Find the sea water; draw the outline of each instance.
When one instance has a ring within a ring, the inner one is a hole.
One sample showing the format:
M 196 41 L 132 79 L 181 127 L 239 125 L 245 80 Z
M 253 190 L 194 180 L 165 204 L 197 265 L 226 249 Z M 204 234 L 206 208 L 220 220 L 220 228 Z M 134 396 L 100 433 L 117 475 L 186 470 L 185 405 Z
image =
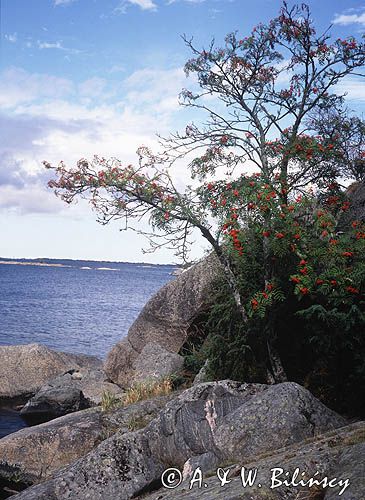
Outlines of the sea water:
M 52 348 L 69 352 L 90 354 L 103 358 L 115 343 L 122 339 L 148 299 L 161 287 L 172 278 L 173 266 L 160 266 L 141 264 L 117 263 L 105 263 L 81 261 L 56 261 L 70 267 L 53 267 L 29 265 L 0 264 L 0 345 L 12 345 L 32 343 L 40 343 Z
M 58 350 L 74 353 L 84 353 L 104 358 L 110 349 L 127 334 L 129 328 L 149 298 L 167 282 L 173 278 L 174 266 L 159 266 L 143 264 L 79 261 L 51 261 L 62 267 L 30 265 L 0 264 L 0 345 L 13 345 L 33 343 L 39 343 Z M 26 426 L 18 413 L 8 409 L 0 408 L 0 438 Z

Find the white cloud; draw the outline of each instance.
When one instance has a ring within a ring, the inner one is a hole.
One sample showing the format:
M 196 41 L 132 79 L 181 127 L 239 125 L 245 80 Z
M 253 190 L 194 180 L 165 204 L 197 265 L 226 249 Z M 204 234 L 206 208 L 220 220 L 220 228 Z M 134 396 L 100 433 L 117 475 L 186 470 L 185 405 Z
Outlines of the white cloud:
M 361 102 L 365 101 L 365 89 L 364 80 L 360 78 L 352 77 L 347 77 L 342 80 L 336 87 L 336 92 L 340 94 L 346 94 L 346 99 L 350 101 L 361 101 Z
M 337 14 L 333 20 L 333 24 L 346 25 L 356 24 L 360 24 L 361 26 L 365 26 L 365 11 L 361 12 L 352 14 Z
M 45 74 L 29 73 L 19 68 L 10 68 L 3 73 L 0 82 L 0 128 L 7 132 L 3 139 L 3 149 L 0 153 L 0 196 L 3 208 L 8 210 L 12 207 L 19 213 L 40 212 L 42 196 L 47 196 L 46 179 L 42 163 L 45 159 L 56 164 L 61 160 L 72 166 L 81 157 L 91 158 L 95 154 L 107 157 L 116 156 L 127 164 L 136 162 L 136 150 L 142 144 L 158 149 L 155 132 L 167 133 L 171 128 L 172 118 L 178 108 L 177 97 L 185 78 L 181 67 L 169 70 L 146 69 L 135 72 L 119 84 L 110 85 L 105 79 L 95 77 L 78 84 L 66 79 L 62 79 Z M 45 199 L 44 211 L 53 211 L 55 206 Z M 110 101 L 111 93 L 119 91 L 119 97 Z
M 39 49 L 55 49 L 64 50 L 66 49 L 62 46 L 61 42 L 42 42 L 38 40 L 37 44 Z
M 157 6 L 154 2 L 153 0 L 122 0 L 120 3 L 114 10 L 115 13 L 119 13 L 123 14 L 126 13 L 127 7 L 130 5 L 134 5 L 139 7 L 143 10 L 155 11 L 157 10 Z
M 66 5 L 74 2 L 76 0 L 54 0 L 54 4 L 55 6 L 62 5 Z
M 181 1 L 194 4 L 197 4 L 205 2 L 207 0 L 168 0 L 167 3 L 169 5 L 173 4 L 174 3 L 181 2 Z
M 135 5 L 139 6 L 142 10 L 156 10 L 157 7 L 155 3 L 151 0 L 129 0 L 127 1 L 133 5 Z
M 5 34 L 5 39 L 11 43 L 16 43 L 18 39 L 17 34 L 15 31 L 13 34 Z
M 99 97 L 104 93 L 105 89 L 107 83 L 105 79 L 96 77 L 94 77 L 85 81 L 79 85 L 79 93 L 84 97 Z
M 209 10 L 210 15 L 211 19 L 217 19 L 215 18 L 223 12 L 223 11 L 219 9 L 213 8 Z
M 126 68 L 124 66 L 120 65 L 114 65 L 110 68 L 109 73 L 112 74 L 116 73 L 125 72 L 126 70 Z
M 30 189 L 29 185 L 26 190 L 17 189 L 11 186 L 0 186 L 0 209 L 7 210 L 20 214 L 60 212 L 64 208 L 59 206 L 59 200 L 56 200 L 54 194 L 52 197 L 51 193 L 47 193 L 41 186 L 32 186 Z
M 33 213 L 43 214 L 48 213 L 55 213 L 63 211 L 64 208 L 52 193 L 39 184 L 35 184 L 33 185 L 27 185 L 27 189 L 20 189 L 13 186 L 0 186 L 0 209 L 23 215 Z
M 125 85 L 127 92 L 125 98 L 129 104 L 138 103 L 150 112 L 171 112 L 177 108 L 178 104 L 178 96 L 185 82 L 185 75 L 182 68 L 175 68 L 168 70 L 159 70 L 147 68 L 135 72 L 125 80 Z
M 29 73 L 22 69 L 13 67 L 6 70 L 0 75 L 0 108 L 9 109 L 14 107 L 22 103 L 31 102 L 37 99 L 53 99 L 67 96 L 73 93 L 74 89 L 73 83 L 69 80 L 44 74 L 33 73 Z
M 74 54 L 80 54 L 81 52 L 80 50 L 72 48 L 68 48 L 63 46 L 61 41 L 53 42 L 43 42 L 39 40 L 38 39 L 37 44 L 37 45 L 40 50 L 44 50 L 53 49 L 59 50 Z

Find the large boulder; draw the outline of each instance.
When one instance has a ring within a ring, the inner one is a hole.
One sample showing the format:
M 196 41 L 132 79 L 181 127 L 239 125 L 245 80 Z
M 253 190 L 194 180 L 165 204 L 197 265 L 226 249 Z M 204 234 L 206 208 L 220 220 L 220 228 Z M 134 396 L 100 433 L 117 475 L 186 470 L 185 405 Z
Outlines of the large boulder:
M 197 464 L 203 463 L 208 470 L 220 463 L 240 461 L 245 464 L 261 453 L 272 453 L 282 446 L 296 443 L 344 425 L 344 419 L 325 407 L 306 390 L 294 383 L 287 383 L 271 386 L 224 381 L 216 383 L 208 383 L 188 389 L 169 402 L 153 421 L 142 430 L 125 434 L 117 433 L 72 465 L 54 475 L 51 480 L 27 490 L 17 498 L 32 500 L 84 499 L 103 500 L 107 498 L 130 499 L 161 485 L 161 474 L 168 467 L 182 467 L 191 459 Z
M 82 392 L 90 407 L 91 406 L 99 405 L 102 400 L 103 394 L 107 392 L 116 397 L 121 397 L 123 392 L 119 386 L 110 382 L 104 371 L 99 369 L 97 370 L 93 370 L 86 368 L 82 368 L 78 370 L 73 370 L 67 373 L 53 381 L 50 382 L 49 385 L 59 386 L 70 385 L 73 387 L 79 388 Z
M 45 390 L 41 389 L 36 395 L 27 402 L 25 406 L 21 409 L 20 414 L 25 421 L 31 425 L 48 421 L 57 417 L 88 408 L 89 406 L 81 390 L 70 386 L 64 387 L 49 388 Z
M 18 482 L 29 484 L 44 480 L 56 471 L 85 455 L 101 442 L 111 436 L 117 431 L 122 434 L 141 429 L 149 423 L 176 393 L 143 401 L 124 407 L 118 407 L 104 412 L 100 407 L 88 409 L 64 416 L 45 423 L 24 429 L 9 435 L 0 440 L 0 484 L 6 480 L 11 483 L 11 477 L 16 477 Z
M 108 392 L 115 397 L 122 397 L 123 391 L 116 385 L 107 381 L 105 373 L 101 370 L 92 370 L 83 368 L 78 370 L 72 370 L 51 380 L 47 383 L 25 404 L 20 413 L 30 423 L 38 423 L 45 422 L 51 419 L 100 404 L 104 393 Z
M 133 374 L 133 383 L 142 383 L 147 380 L 151 381 L 155 381 L 163 379 L 171 375 L 181 372 L 184 364 L 184 358 L 178 354 L 168 351 L 158 344 L 151 342 L 144 347 L 132 366 Z
M 24 401 L 34 394 L 43 385 L 51 379 L 70 370 L 84 368 L 100 369 L 102 366 L 102 361 L 93 356 L 80 355 L 61 352 L 52 350 L 45 346 L 38 344 L 25 344 L 27 345 L 7 346 L 0 346 L 0 405 L 8 403 L 15 400 Z
M 161 288 L 146 304 L 140 314 L 130 328 L 127 337 L 113 347 L 106 358 L 105 371 L 112 381 L 123 386 L 131 385 L 135 382 L 134 377 L 136 369 L 135 365 L 141 365 L 144 359 L 141 354 L 146 345 L 152 343 L 160 346 L 172 353 L 178 353 L 188 338 L 189 328 L 193 322 L 210 302 L 210 294 L 212 286 L 216 279 L 222 272 L 218 259 L 212 254 L 206 258 L 182 273 L 178 277 Z

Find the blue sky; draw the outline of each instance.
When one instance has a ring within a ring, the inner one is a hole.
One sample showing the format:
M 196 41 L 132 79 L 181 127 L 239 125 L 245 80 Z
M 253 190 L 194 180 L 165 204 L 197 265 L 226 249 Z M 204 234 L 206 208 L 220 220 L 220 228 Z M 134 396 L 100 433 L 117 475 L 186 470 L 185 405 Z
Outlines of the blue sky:
M 165 133 L 178 129 L 191 119 L 188 113 L 178 107 L 177 97 L 182 87 L 188 86 L 182 68 L 189 54 L 181 38 L 182 33 L 193 36 L 198 46 L 207 45 L 213 36 L 220 43 L 226 33 L 237 30 L 245 36 L 258 21 L 266 21 L 276 16 L 281 2 L 274 0 L 1 0 L 1 9 L 0 140 L 0 224 L 3 233 L 0 242 L 0 257 L 54 257 L 159 262 L 170 262 L 174 260 L 173 254 L 165 249 L 150 255 L 142 255 L 141 248 L 147 246 L 143 238 L 133 233 L 120 233 L 116 224 L 106 227 L 99 226 L 89 208 L 82 204 L 66 208 L 46 187 L 47 175 L 40 164 L 44 158 L 54 163 L 63 160 L 71 165 L 81 157 L 94 155 L 116 156 L 127 163 L 135 161 L 135 151 L 140 144 L 155 145 L 155 132 Z M 342 0 L 308 1 L 319 31 L 333 22 L 333 36 L 361 35 L 365 26 L 365 5 L 362 1 Z M 351 107 L 364 110 L 365 92 L 363 83 L 353 80 L 345 82 Z M 202 251 L 202 245 L 197 241 L 193 254 L 197 257 Z

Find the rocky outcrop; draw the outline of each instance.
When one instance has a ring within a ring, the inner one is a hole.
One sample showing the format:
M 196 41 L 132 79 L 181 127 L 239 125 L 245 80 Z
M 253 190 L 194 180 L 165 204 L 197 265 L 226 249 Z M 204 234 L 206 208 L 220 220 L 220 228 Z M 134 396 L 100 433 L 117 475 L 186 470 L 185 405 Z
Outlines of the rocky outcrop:
M 103 366 L 101 360 L 93 356 L 79 355 L 71 354 L 52 350 L 43 345 L 35 344 L 26 344 L 28 345 L 8 346 L 0 346 L 0 403 L 8 403 L 12 400 L 21 400 L 25 401 L 28 397 L 33 395 L 41 386 L 51 379 L 70 370 L 74 369 L 78 370 L 83 367 L 95 369 L 99 369 Z
M 0 478 L 6 470 L 13 470 L 14 475 L 21 479 L 25 478 L 29 481 L 36 482 L 47 477 L 56 470 L 73 462 L 90 451 L 102 441 L 101 437 L 103 428 L 100 409 L 90 409 L 61 417 L 46 423 L 23 429 L 7 436 L 0 440 Z
M 67 386 L 65 387 L 48 388 L 45 390 L 41 389 L 36 395 L 27 402 L 25 406 L 21 409 L 20 414 L 27 423 L 31 425 L 48 421 L 61 416 L 84 409 L 89 407 L 86 400 L 83 395 L 82 391 L 74 387 Z
M 143 492 L 145 487 L 155 483 L 159 486 L 159 479 L 164 469 L 164 465 L 152 455 L 151 451 L 142 431 L 116 435 L 100 444 L 97 449 L 70 466 L 56 474 L 53 479 L 32 487 L 19 494 L 15 499 L 38 500 L 47 500 L 70 499 L 77 500 L 86 499 L 99 500 L 114 499 L 123 500 L 133 498 L 137 492 Z
M 80 389 L 88 403 L 89 406 L 100 405 L 104 393 L 108 392 L 116 397 L 122 397 L 123 392 L 119 386 L 110 382 L 103 370 L 91 370 L 86 368 L 82 368 L 78 370 L 74 370 L 63 375 L 52 381 L 47 385 L 58 386 L 62 386 L 69 385 Z
M 160 486 L 161 473 L 168 467 L 183 467 L 190 459 L 196 464 L 202 463 L 208 470 L 220 463 L 240 461 L 246 463 L 261 453 L 271 453 L 284 446 L 293 444 L 346 424 L 342 418 L 324 406 L 303 388 L 294 383 L 287 383 L 271 386 L 225 381 L 221 382 L 201 384 L 185 391 L 169 402 L 153 421 L 142 430 L 125 434 L 118 432 L 84 457 L 58 473 L 50 480 L 27 490 L 17 498 L 26 500 L 83 499 L 103 500 L 107 498 L 129 499 Z
M 254 456 L 307 438 L 345 424 L 345 420 L 323 405 L 305 389 L 297 384 L 289 382 L 276 385 L 252 384 L 244 384 L 228 381 L 223 381 L 218 383 L 207 383 L 195 386 L 187 390 L 167 405 L 166 411 L 162 412 L 154 422 L 146 429 L 154 456 L 162 458 L 164 463 L 169 463 L 181 466 L 192 456 L 202 455 L 208 452 L 212 453 L 222 462 L 229 460 L 245 461 Z
M 20 413 L 30 423 L 38 423 L 45 422 L 51 419 L 100 404 L 104 392 L 108 392 L 116 397 L 121 397 L 123 392 L 118 386 L 107 381 L 105 373 L 101 370 L 78 369 L 70 371 L 53 379 L 46 384 L 25 404 Z
M 360 500 L 364 499 L 365 483 L 363 468 L 365 456 L 365 422 L 360 422 L 314 437 L 293 445 L 275 450 L 266 455 L 253 460 L 235 465 L 223 465 L 228 481 L 223 487 L 216 473 L 205 475 L 206 470 L 203 464 L 199 464 L 203 473 L 203 485 L 200 489 L 196 481 L 190 490 L 191 475 L 175 489 L 162 488 L 157 492 L 143 496 L 143 500 L 194 500 L 198 498 L 204 500 L 331 500 L 339 499 L 348 500 Z M 327 483 L 323 482 L 324 487 L 313 484 L 289 486 L 272 481 L 291 480 L 296 469 L 300 470 L 297 480 L 305 478 L 327 479 Z M 249 471 L 257 472 L 253 486 L 242 487 L 242 471 L 244 477 L 248 477 Z M 280 471 L 276 472 L 277 467 L 285 470 L 281 476 L 276 476 Z M 333 479 L 332 487 L 328 487 L 328 481 Z M 287 471 L 289 476 L 283 476 Z M 220 473 L 222 478 L 222 469 Z
M 341 212 L 339 220 L 337 229 L 343 231 L 349 230 L 352 221 L 358 221 L 365 222 L 365 182 L 357 182 L 348 187 L 346 192 L 347 198 L 350 203 L 350 207 L 349 210 Z
M 99 407 L 85 410 L 61 417 L 46 423 L 24 429 L 9 435 L 0 440 L 0 480 L 11 482 L 11 477 L 17 476 L 17 481 L 27 484 L 44 480 L 56 471 L 85 455 L 100 443 L 118 431 L 120 435 L 143 428 L 149 423 L 175 394 L 171 394 L 140 402 L 125 407 L 121 407 L 108 411 L 104 411 Z
M 133 383 L 138 383 L 147 380 L 157 380 L 162 379 L 174 374 L 181 372 L 184 364 L 184 358 L 176 353 L 171 353 L 158 344 L 150 342 L 142 350 L 140 356 L 134 361 L 133 368 L 134 373 L 133 378 Z
M 209 297 L 212 285 L 221 272 L 219 263 L 215 255 L 211 255 L 183 273 L 160 289 L 147 303 L 129 330 L 127 338 L 118 343 L 108 354 L 105 365 L 105 371 L 112 381 L 124 386 L 133 384 L 136 367 L 144 362 L 141 354 L 146 345 L 152 343 L 160 346 L 172 353 L 178 353 L 187 339 L 189 328 L 193 321 L 209 303 Z

